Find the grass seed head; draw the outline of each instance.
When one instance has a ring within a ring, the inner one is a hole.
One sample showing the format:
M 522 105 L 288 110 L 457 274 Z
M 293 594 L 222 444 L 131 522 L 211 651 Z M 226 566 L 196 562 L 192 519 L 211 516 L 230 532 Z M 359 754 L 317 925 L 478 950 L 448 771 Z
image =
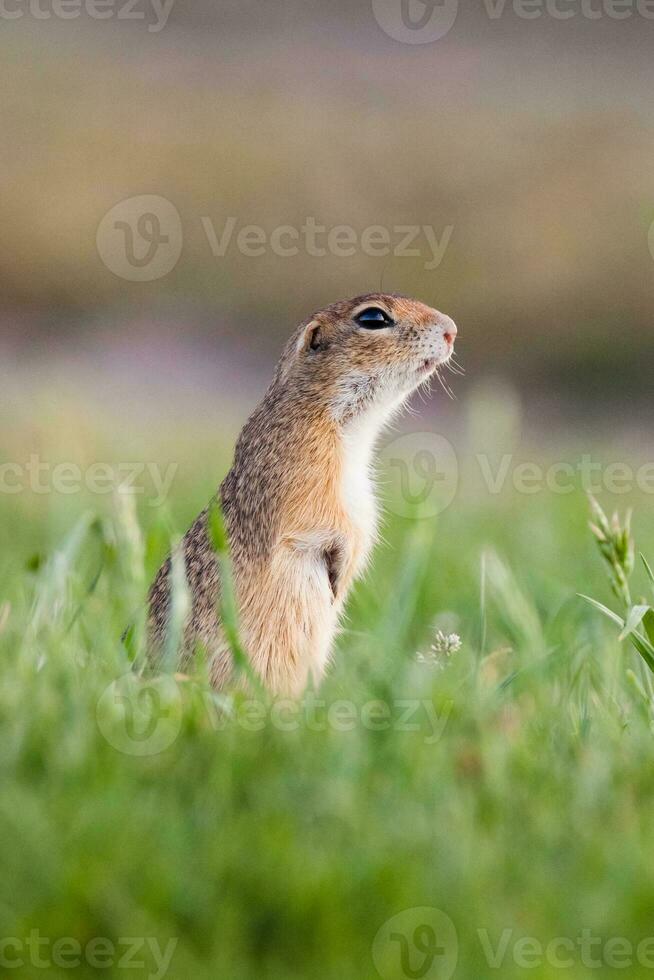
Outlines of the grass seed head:
M 588 524 L 598 544 L 598 548 L 607 568 L 612 589 L 617 598 L 627 607 L 631 605 L 631 598 L 628 581 L 634 568 L 635 558 L 635 548 L 631 528 L 632 510 L 626 512 L 624 523 L 621 523 L 618 513 L 614 512 L 610 521 L 596 499 L 589 493 L 589 499 L 593 519 Z

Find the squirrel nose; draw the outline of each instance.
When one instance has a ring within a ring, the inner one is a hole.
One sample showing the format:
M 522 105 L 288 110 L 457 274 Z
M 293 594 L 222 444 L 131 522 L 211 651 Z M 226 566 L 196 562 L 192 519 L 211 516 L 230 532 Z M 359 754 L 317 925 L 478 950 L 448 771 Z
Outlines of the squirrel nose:
M 452 320 L 448 318 L 448 321 L 444 325 L 443 335 L 445 340 L 448 344 L 453 344 L 454 340 L 457 335 L 457 329 L 456 324 Z

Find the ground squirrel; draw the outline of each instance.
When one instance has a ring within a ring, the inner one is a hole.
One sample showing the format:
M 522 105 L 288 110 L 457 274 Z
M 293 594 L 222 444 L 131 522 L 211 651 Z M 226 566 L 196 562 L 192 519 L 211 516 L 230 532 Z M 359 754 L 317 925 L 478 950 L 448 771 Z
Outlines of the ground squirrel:
M 218 491 L 229 539 L 241 640 L 254 670 L 272 693 L 299 696 L 311 676 L 316 682 L 325 672 L 335 631 L 351 584 L 364 568 L 376 535 L 377 511 L 370 473 L 372 450 L 380 430 L 419 385 L 451 357 L 457 327 L 448 316 L 404 296 L 375 293 L 332 304 L 300 325 L 288 341 L 265 396 L 243 428 L 236 445 L 234 463 Z M 184 631 L 183 656 L 189 658 L 199 642 L 209 654 L 212 681 L 219 689 L 229 681 L 233 666 L 219 617 L 220 573 L 207 530 L 208 509 L 200 514 L 182 541 L 192 606 Z M 161 567 L 149 593 L 149 640 L 151 652 L 162 649 L 170 610 L 170 557 Z

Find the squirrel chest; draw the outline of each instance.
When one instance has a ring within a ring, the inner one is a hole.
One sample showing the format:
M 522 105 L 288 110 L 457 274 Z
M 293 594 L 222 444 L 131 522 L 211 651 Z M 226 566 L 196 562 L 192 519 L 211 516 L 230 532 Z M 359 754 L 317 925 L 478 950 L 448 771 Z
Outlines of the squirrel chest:
M 371 460 L 374 442 L 378 431 L 378 425 L 372 420 L 364 418 L 353 423 L 344 432 L 342 446 L 340 491 L 341 505 L 354 535 L 353 545 L 355 572 L 363 565 L 375 540 L 378 516 L 377 507 L 371 475 Z

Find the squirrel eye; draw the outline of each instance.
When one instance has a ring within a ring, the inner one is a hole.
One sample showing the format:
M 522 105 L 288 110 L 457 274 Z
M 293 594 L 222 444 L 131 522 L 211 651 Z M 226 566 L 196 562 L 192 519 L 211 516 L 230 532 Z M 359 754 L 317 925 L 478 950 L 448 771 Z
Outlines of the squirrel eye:
M 369 307 L 360 312 L 355 318 L 356 322 L 361 326 L 368 329 L 380 329 L 386 327 L 391 326 L 395 323 L 386 312 L 380 308 L 376 307 Z

